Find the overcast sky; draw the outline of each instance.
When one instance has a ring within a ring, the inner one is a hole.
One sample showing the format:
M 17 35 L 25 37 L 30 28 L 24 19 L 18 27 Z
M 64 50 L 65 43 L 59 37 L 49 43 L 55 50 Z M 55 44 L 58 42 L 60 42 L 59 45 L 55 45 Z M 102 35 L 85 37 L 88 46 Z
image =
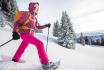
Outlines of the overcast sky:
M 36 1 L 40 3 L 40 8 L 38 16 L 39 21 L 38 19 L 38 21 L 42 24 L 44 24 L 50 22 L 52 25 L 54 21 L 59 20 L 60 20 L 62 11 L 65 11 L 66 10 L 70 18 L 74 28 L 75 32 L 84 32 L 93 31 L 100 30 L 104 30 L 104 0 L 17 0 L 17 4 L 18 4 L 20 10 L 27 10 L 28 8 L 29 1 L 30 3 L 31 1 L 34 2 Z

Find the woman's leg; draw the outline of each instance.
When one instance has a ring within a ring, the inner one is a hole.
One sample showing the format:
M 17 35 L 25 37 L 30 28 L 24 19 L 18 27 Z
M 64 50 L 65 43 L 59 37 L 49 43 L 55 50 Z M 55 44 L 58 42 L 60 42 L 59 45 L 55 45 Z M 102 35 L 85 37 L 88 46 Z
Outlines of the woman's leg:
M 23 40 L 15 54 L 12 59 L 13 60 L 17 62 L 21 59 L 20 58 L 24 52 L 27 47 L 29 43 L 29 42 Z
M 38 39 L 32 35 L 28 35 L 30 36 L 27 38 L 26 38 L 29 42 L 30 43 L 35 45 L 38 51 L 38 53 L 41 64 L 47 64 L 49 60 L 46 52 L 45 51 L 44 44 Z

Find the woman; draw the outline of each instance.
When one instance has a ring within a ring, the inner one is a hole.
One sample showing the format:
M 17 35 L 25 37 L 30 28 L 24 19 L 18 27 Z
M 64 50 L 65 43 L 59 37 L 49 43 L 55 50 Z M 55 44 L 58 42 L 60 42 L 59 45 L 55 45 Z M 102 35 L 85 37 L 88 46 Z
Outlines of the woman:
M 41 29 L 48 27 L 50 27 L 50 24 L 46 24 L 42 26 L 39 26 L 38 22 L 37 21 L 36 14 L 37 16 L 39 8 L 39 4 L 37 1 L 36 3 L 32 2 L 29 4 L 29 11 L 22 11 L 22 13 L 21 17 L 19 16 L 18 20 L 17 18 L 14 24 L 13 33 L 12 37 L 13 35 L 13 40 L 17 40 L 21 37 L 23 41 L 22 42 L 19 47 L 14 56 L 12 59 L 12 61 L 17 62 L 21 59 L 20 58 L 27 47 L 29 43 L 35 45 L 38 51 L 38 53 L 41 64 L 46 65 L 50 64 L 49 63 L 49 60 L 47 55 L 45 51 L 43 43 L 38 39 L 35 37 L 34 36 L 34 31 L 36 28 Z

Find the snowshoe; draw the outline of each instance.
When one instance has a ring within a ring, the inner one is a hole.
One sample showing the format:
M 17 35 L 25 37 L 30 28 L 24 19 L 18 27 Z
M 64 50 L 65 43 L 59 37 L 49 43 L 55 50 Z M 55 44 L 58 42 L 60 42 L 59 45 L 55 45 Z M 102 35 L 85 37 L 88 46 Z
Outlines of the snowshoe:
M 56 61 L 58 62 L 53 63 L 55 62 L 50 62 L 47 64 L 43 64 L 42 67 L 43 70 L 55 70 L 59 67 L 60 63 L 60 61 Z

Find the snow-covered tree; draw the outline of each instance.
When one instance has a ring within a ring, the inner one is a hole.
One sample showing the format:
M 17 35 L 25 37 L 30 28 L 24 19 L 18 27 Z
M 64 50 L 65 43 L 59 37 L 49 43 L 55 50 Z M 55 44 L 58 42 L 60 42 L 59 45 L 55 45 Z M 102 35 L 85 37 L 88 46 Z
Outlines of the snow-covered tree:
M 83 34 L 84 33 L 81 33 L 80 38 L 80 43 L 83 45 L 85 45 L 85 40 Z
M 58 39 L 58 43 L 64 47 L 71 48 L 71 49 L 75 49 L 75 33 L 73 29 L 73 27 L 70 21 L 70 19 L 66 11 L 62 13 L 61 21 L 60 25 L 61 23 L 61 26 Z
M 54 23 L 53 30 L 53 36 L 54 36 L 58 37 L 59 33 L 60 26 L 58 20 Z
M 0 25 L 3 25 L 8 24 L 12 27 L 14 19 L 15 19 L 16 11 L 18 10 L 16 0 L 0 0 Z

